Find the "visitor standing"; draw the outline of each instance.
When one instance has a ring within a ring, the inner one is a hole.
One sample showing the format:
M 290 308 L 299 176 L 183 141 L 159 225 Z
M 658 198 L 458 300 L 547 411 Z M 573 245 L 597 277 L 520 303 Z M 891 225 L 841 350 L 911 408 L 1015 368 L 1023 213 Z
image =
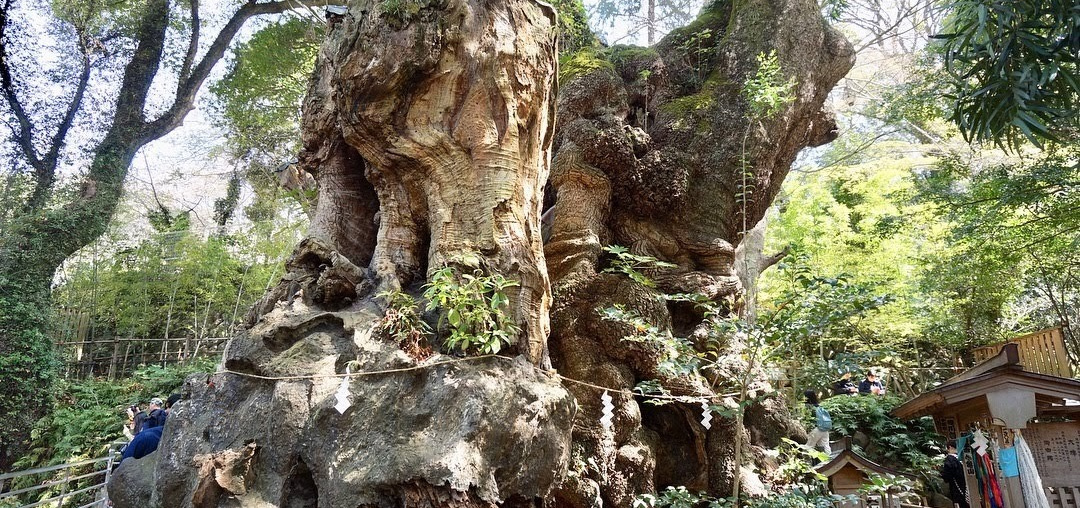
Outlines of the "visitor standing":
M 948 486 L 949 490 L 949 496 L 953 503 L 961 508 L 970 508 L 966 484 L 966 480 L 963 466 L 957 455 L 957 446 L 955 440 L 950 440 L 947 445 L 947 454 L 940 475 Z
M 832 427 L 832 421 L 828 412 L 820 406 L 817 394 L 812 390 L 806 390 L 804 394 L 806 398 L 806 403 L 811 410 L 815 417 L 815 427 L 810 433 L 806 445 L 811 448 L 820 448 L 827 454 L 831 454 L 831 449 L 829 433 Z

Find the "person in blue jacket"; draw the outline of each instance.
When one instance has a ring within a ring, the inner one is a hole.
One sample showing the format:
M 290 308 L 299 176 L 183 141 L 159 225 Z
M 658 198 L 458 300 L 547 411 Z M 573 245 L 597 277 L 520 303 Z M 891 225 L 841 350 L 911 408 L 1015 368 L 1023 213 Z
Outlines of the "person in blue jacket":
M 128 458 L 133 458 L 138 459 L 150 454 L 157 449 L 162 436 L 163 426 L 147 428 L 135 436 L 122 452 L 121 463 Z

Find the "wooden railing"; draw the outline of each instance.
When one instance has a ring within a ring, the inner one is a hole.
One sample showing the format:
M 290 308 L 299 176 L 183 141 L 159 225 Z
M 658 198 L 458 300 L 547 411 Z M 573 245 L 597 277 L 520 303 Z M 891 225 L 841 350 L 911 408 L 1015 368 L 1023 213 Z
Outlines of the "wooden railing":
M 1080 507 L 1080 486 L 1075 487 L 1045 487 L 1047 498 L 1051 507 L 1070 508 L 1076 508 Z
M 1014 343 L 1018 345 L 1021 365 L 1027 370 L 1033 372 L 1067 378 L 1072 378 L 1073 370 L 1067 353 L 1061 328 L 1040 331 L 1010 340 L 1006 343 Z M 976 362 L 981 362 L 998 354 L 1005 343 L 994 344 L 973 350 Z
M 166 339 L 131 337 L 113 337 L 93 340 L 72 340 L 55 342 L 54 346 L 63 364 L 62 373 L 68 379 L 92 377 L 106 377 L 113 379 L 129 374 L 141 365 L 183 365 L 195 358 L 220 355 L 229 338 L 211 337 L 196 339 L 185 337 L 174 337 Z

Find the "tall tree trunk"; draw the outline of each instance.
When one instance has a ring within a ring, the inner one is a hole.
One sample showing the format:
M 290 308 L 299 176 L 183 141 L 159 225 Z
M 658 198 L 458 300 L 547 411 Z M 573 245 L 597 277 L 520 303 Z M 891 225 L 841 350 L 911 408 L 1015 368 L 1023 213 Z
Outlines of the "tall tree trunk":
M 746 2 L 712 2 L 692 25 L 671 32 L 652 49 L 617 48 L 610 52 L 610 67 L 600 64 L 573 70 L 561 85 L 552 179 L 553 199 L 551 234 L 545 248 L 554 288 L 551 346 L 553 365 L 564 375 L 627 392 L 642 380 L 657 380 L 675 394 L 699 397 L 734 409 L 740 401 L 721 394 L 741 393 L 740 399 L 769 390 L 760 362 L 746 363 L 742 358 L 760 356 L 736 337 L 720 337 L 711 331 L 711 323 L 692 304 L 657 302 L 663 294 L 699 294 L 734 312 L 744 292 L 736 268 L 736 248 L 745 240 L 746 226 L 760 222 L 799 150 L 833 140 L 836 126 L 823 104 L 829 91 L 854 63 L 851 45 L 821 19 L 815 2 L 807 0 L 754 0 Z M 638 494 L 677 485 L 728 497 L 740 483 L 750 494 L 765 494 L 748 486 L 760 485 L 748 468 L 739 468 L 750 450 L 777 446 L 781 437 L 797 437 L 801 432 L 780 401 L 755 402 L 736 418 L 717 418 L 711 429 L 703 428 L 700 404 L 639 405 L 633 397 L 617 396 L 614 440 L 598 422 L 602 410 L 599 397 L 588 387 L 568 385 L 581 406 L 573 440 L 602 467 L 575 470 L 573 487 L 558 491 L 562 502 L 584 508 L 592 491 L 607 503 L 624 507 Z M 636 333 L 632 326 L 606 319 L 597 310 L 617 305 L 632 310 L 662 331 L 691 340 L 702 351 L 711 346 L 734 375 L 715 375 L 714 386 L 706 387 L 692 377 L 678 377 L 664 371 L 662 347 L 622 339 Z M 785 79 L 796 82 L 793 100 L 771 119 L 751 118 L 741 86 L 757 71 L 757 56 L 775 50 Z M 603 245 L 624 245 L 634 254 L 653 256 L 675 267 L 647 271 L 658 287 L 651 290 L 627 278 L 604 273 Z
M 371 265 L 381 288 L 397 288 L 426 278 L 426 274 L 447 265 L 464 268 L 461 259 L 479 256 L 483 271 L 502 274 L 520 283 L 510 306 L 522 331 L 519 347 L 534 363 L 542 362 L 548 328 L 549 288 L 539 228 L 543 185 L 547 179 L 554 114 L 556 47 L 549 32 L 555 21 L 542 18 L 555 15 L 534 6 L 484 4 L 475 10 L 462 5 L 395 16 L 375 8 L 365 14 L 358 32 L 342 39 L 332 38 L 326 48 L 334 69 L 334 98 L 344 139 L 368 161 L 367 174 L 380 198 L 379 242 L 375 245 Z M 432 27 L 425 15 L 455 20 L 456 27 Z M 381 22 L 405 24 L 401 30 L 388 30 Z M 414 44 L 403 51 L 400 45 L 403 37 Z M 357 44 L 351 51 L 337 44 Z
M 282 506 L 534 506 L 542 501 L 575 508 L 631 505 L 635 496 L 674 484 L 727 497 L 740 478 L 766 492 L 744 460 L 803 432 L 780 400 L 760 400 L 738 418 L 716 418 L 711 430 L 700 425 L 701 404 L 640 405 L 631 391 L 639 380 L 659 380 L 672 392 L 738 408 L 731 391 L 750 397 L 770 390 L 758 363 L 741 360 L 748 346 L 738 337 L 726 338 L 717 351 L 739 374 L 699 377 L 671 374 L 664 366 L 665 347 L 621 340 L 635 328 L 605 319 L 598 310 L 620 304 L 664 330 L 704 347 L 714 323 L 692 306 L 663 301 L 662 294 L 697 293 L 730 308 L 741 292 L 733 261 L 745 227 L 760 221 L 799 149 L 831 141 L 836 127 L 823 105 L 827 93 L 854 62 L 851 46 L 824 23 L 813 0 L 716 1 L 692 26 L 672 33 L 653 48 L 617 48 L 609 61 L 566 70 L 555 104 L 555 12 L 538 0 L 436 0 L 401 2 L 359 0 L 330 27 L 305 104 L 303 165 L 324 185 L 311 233 L 290 259 L 287 276 L 263 298 L 225 352 L 223 373 L 188 381 L 189 398 L 171 417 L 154 465 L 121 465 L 117 478 L 154 466 L 153 506 L 277 505 Z M 521 331 L 508 357 L 418 354 L 404 342 L 422 332 L 407 307 L 379 297 L 395 290 L 416 298 L 431 273 L 445 266 L 467 273 L 498 273 L 521 283 L 509 307 Z M 757 70 L 757 55 L 774 50 L 795 87 L 794 99 L 773 119 L 751 119 L 740 86 Z M 670 262 L 674 267 L 648 271 L 657 288 L 604 271 L 603 247 L 612 243 Z M 541 252 L 541 188 L 550 183 L 550 235 Z M 605 390 L 614 402 L 608 427 L 601 397 Z M 543 371 L 548 356 L 559 374 Z M 556 105 L 561 124 L 552 131 Z
M 656 24 L 656 0 L 648 0 L 647 9 L 647 43 L 650 47 L 655 44 Z
M 341 19 L 332 22 L 304 103 L 302 166 L 317 177 L 320 193 L 310 232 L 289 261 L 287 276 L 257 304 L 245 330 L 228 345 L 223 365 L 229 372 L 196 386 L 187 408 L 169 416 L 173 426 L 163 438 L 153 503 L 165 506 L 217 506 L 235 502 L 264 502 L 281 506 L 489 506 L 493 503 L 526 506 L 548 496 L 568 464 L 574 401 L 554 376 L 544 372 L 550 292 L 540 233 L 542 190 L 548 176 L 555 106 L 556 14 L 547 3 L 534 0 L 449 0 L 400 4 L 375 1 L 355 2 Z M 419 355 L 380 325 L 394 312 L 380 296 L 395 290 L 416 296 L 431 273 L 447 266 L 466 275 L 500 274 L 520 284 L 509 293 L 509 311 L 520 332 L 503 352 L 518 359 Z M 347 380 L 352 408 L 338 414 L 335 397 L 346 369 L 389 372 Z M 222 414 L 230 414 L 230 428 L 208 435 L 202 431 Z M 247 471 L 239 483 L 221 479 L 220 471 Z M 285 425 L 267 425 L 267 410 Z M 253 442 L 259 453 L 242 453 Z

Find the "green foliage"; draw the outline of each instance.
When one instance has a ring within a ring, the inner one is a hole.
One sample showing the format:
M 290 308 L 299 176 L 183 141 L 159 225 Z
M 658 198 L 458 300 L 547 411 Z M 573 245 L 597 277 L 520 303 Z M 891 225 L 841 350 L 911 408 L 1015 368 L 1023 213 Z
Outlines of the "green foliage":
M 57 19 L 69 23 L 86 36 L 97 37 L 119 33 L 129 35 L 136 30 L 142 11 L 142 2 L 135 0 L 106 1 L 98 0 L 52 0 L 52 10 Z
M 418 304 L 412 296 L 399 290 L 379 292 L 378 297 L 384 300 L 386 308 L 385 317 L 377 324 L 377 329 L 388 336 L 405 351 L 417 358 L 423 358 L 430 355 L 430 349 L 426 345 L 426 338 L 431 332 L 430 326 L 420 317 Z
M 29 429 L 35 419 L 41 416 L 51 405 L 52 387 L 56 377 L 57 365 L 47 324 L 52 315 L 48 292 L 37 286 L 32 279 L 16 277 L 21 271 L 0 270 L 0 360 L 0 430 L 0 454 L 8 454 L 23 447 L 15 432 L 9 432 L 8 429 Z M 0 455 L 0 463 L 9 463 L 17 457 Z
M 481 354 L 497 354 L 505 344 L 511 344 L 519 330 L 512 320 L 506 289 L 518 285 L 517 281 L 508 280 L 498 273 L 486 275 L 477 267 L 478 263 L 461 263 L 474 269 L 471 273 L 458 273 L 452 266 L 446 266 L 434 272 L 429 283 L 425 284 L 424 298 L 428 300 L 427 311 L 442 309 L 442 320 L 450 326 L 450 334 L 445 341 L 445 346 L 451 350 L 458 350 L 464 353 L 475 351 Z
M 911 78 L 906 81 L 889 86 L 883 91 L 881 99 L 867 104 L 866 114 L 874 118 L 879 118 L 891 125 L 901 125 L 908 123 L 925 126 L 946 120 L 950 115 L 950 104 L 942 94 L 942 90 L 947 90 L 951 84 L 950 75 L 938 64 L 936 55 L 931 52 L 915 56 Z M 934 130 L 945 131 L 943 127 Z
M 769 54 L 761 53 L 756 57 L 759 66 L 753 76 L 749 77 L 743 86 L 743 94 L 748 102 L 748 117 L 754 119 L 768 119 L 776 115 L 794 99 L 793 93 L 796 84 L 794 78 L 784 79 L 775 48 Z
M 951 221 L 948 238 L 951 248 L 929 262 L 935 278 L 927 281 L 943 291 L 952 312 L 960 319 L 949 324 L 961 333 L 983 342 L 1062 324 L 1074 359 L 1078 345 L 1076 325 L 1080 320 L 1080 256 L 1080 169 L 1073 150 L 1060 150 L 1018 160 L 979 161 L 957 155 L 945 157 L 916 181 L 920 200 Z
M 558 17 L 560 56 L 574 53 L 584 48 L 591 47 L 598 45 L 598 41 L 589 26 L 586 12 L 581 0 L 554 0 L 551 4 L 555 7 Z
M 810 259 L 797 252 L 779 265 L 779 274 L 787 283 L 778 296 L 763 312 L 770 341 L 796 343 L 805 345 L 825 337 L 855 335 L 858 320 L 887 304 L 891 301 L 891 297 L 877 293 L 872 286 L 853 282 L 848 275 L 842 274 L 832 277 L 824 277 L 814 274 L 807 263 Z
M 829 20 L 834 22 L 839 20 L 849 7 L 849 0 L 821 0 L 820 6 L 824 16 Z
M 254 186 L 257 207 L 278 208 L 276 200 L 280 198 L 292 199 L 304 206 L 310 206 L 312 197 L 297 189 L 288 190 L 281 188 L 279 175 L 286 163 L 293 160 L 300 144 L 299 127 L 301 106 L 325 29 L 324 23 L 307 17 L 284 16 L 277 22 L 268 24 L 256 32 L 249 40 L 238 46 L 225 76 L 209 88 L 214 98 L 212 106 L 216 115 L 215 124 L 228 132 L 225 149 L 229 157 L 236 161 L 244 178 Z
M 213 236 L 206 238 L 187 230 L 167 230 L 102 259 L 83 257 L 69 264 L 64 272 L 66 276 L 54 291 L 54 300 L 58 307 L 90 315 L 94 337 L 128 337 L 161 338 L 168 332 L 169 337 L 203 337 L 228 335 L 238 316 L 256 300 L 295 240 L 295 226 L 274 225 L 278 237 L 268 239 L 253 235 Z M 271 225 L 253 225 L 249 232 L 257 233 Z M 134 353 L 157 344 L 135 344 Z
M 934 158 L 910 156 L 911 144 L 878 141 L 859 155 L 824 171 L 797 172 L 784 184 L 782 213 L 769 222 L 767 251 L 787 247 L 792 253 L 781 264 L 782 270 L 765 271 L 760 285 L 764 308 L 772 307 L 807 289 L 805 276 L 823 281 L 836 281 L 836 286 L 819 285 L 821 302 L 838 297 L 837 308 L 843 308 L 844 301 L 875 305 L 875 310 L 840 323 L 811 341 L 801 335 L 792 343 L 791 358 L 799 362 L 805 388 L 816 389 L 829 384 L 844 369 L 857 365 L 859 371 L 883 361 L 925 387 L 936 381 L 935 372 L 924 369 L 954 366 L 957 351 L 971 338 L 963 332 L 964 315 L 956 314 L 953 304 L 957 295 L 948 289 L 949 271 L 963 265 L 946 266 L 957 246 L 948 234 L 951 224 L 948 216 L 921 200 L 912 200 L 919 192 L 916 181 L 934 162 Z M 830 304 L 810 300 L 800 312 L 828 311 Z M 1002 278 L 997 282 L 1002 289 L 1011 287 L 1010 278 Z
M 822 451 L 798 443 L 788 438 L 782 438 L 782 443 L 779 450 L 780 464 L 774 474 L 779 481 L 784 484 L 797 484 L 812 485 L 820 488 L 828 479 L 814 468 L 814 464 L 829 460 L 829 455 Z
M 740 234 L 745 235 L 753 225 L 747 222 L 747 207 L 753 201 L 756 190 L 756 176 L 749 162 L 747 146 L 751 130 L 756 122 L 770 119 L 776 115 L 794 100 L 793 92 L 795 85 L 794 77 L 783 82 L 783 75 L 776 52 L 772 50 L 769 54 L 759 53 L 756 58 L 758 67 L 754 74 L 747 79 L 742 88 L 742 94 L 747 101 L 746 117 L 748 121 L 743 134 L 740 152 L 740 175 L 735 197 L 740 209 L 739 214 L 741 221 Z
M 689 67 L 693 70 L 691 86 L 701 86 L 705 81 L 705 76 L 709 61 L 714 52 L 715 47 L 714 34 L 712 28 L 702 28 L 691 33 L 677 46 L 683 55 Z
M 1023 138 L 1038 146 L 1044 141 L 1059 141 L 1058 129 L 1073 131 L 1080 127 L 1077 100 L 1080 95 L 1080 17 L 1072 0 L 1021 1 L 1003 2 L 984 0 L 955 0 L 947 4 L 950 13 L 940 38 L 943 63 L 952 78 L 954 102 L 952 120 L 958 124 L 966 139 L 992 140 L 1000 146 L 1018 148 Z
M 663 262 L 651 256 L 631 254 L 627 248 L 615 245 L 604 247 L 604 251 L 613 256 L 609 262 L 609 266 L 602 271 L 609 273 L 621 273 L 628 276 L 633 280 L 647 287 L 655 287 L 655 283 L 641 272 L 653 268 L 668 268 L 675 267 L 673 263 Z
M 878 496 L 882 496 L 902 494 L 911 492 L 915 489 L 912 481 L 906 478 L 886 473 L 884 474 L 870 474 L 869 478 L 869 482 L 865 484 L 859 489 L 860 493 Z
M 925 417 L 907 422 L 901 421 L 889 413 L 903 402 L 902 398 L 894 395 L 876 396 L 856 396 L 840 395 L 826 399 L 820 403 L 829 413 L 833 421 L 833 432 L 840 435 L 852 436 L 859 432 L 869 437 L 869 445 L 856 449 L 872 460 L 915 475 L 929 483 L 936 474 L 936 469 L 931 466 L 935 457 L 939 457 L 942 453 L 940 436 L 936 434 L 932 419 Z M 805 422 L 811 422 L 808 415 Z
M 379 4 L 382 13 L 387 16 L 401 20 L 405 20 L 412 16 L 416 15 L 424 5 L 425 2 L 418 0 L 382 0 Z
M 656 494 L 643 494 L 634 499 L 633 508 L 792 508 L 830 508 L 838 503 L 853 501 L 853 496 L 841 496 L 829 494 L 819 483 L 809 484 L 796 483 L 785 487 L 779 492 L 773 492 L 768 497 L 744 499 L 740 502 L 738 498 L 718 498 L 710 496 L 703 492 L 696 493 L 688 491 L 684 486 L 670 486 Z
M 706 360 L 707 354 L 696 350 L 692 342 L 685 338 L 673 336 L 670 332 L 651 323 L 638 313 L 619 304 L 598 311 L 604 320 L 630 325 L 633 332 L 623 337 L 623 341 L 647 344 L 655 348 L 658 352 L 657 368 L 660 373 L 671 378 L 677 378 L 683 376 L 696 376 Z M 664 388 L 654 380 L 645 380 L 637 388 L 642 394 L 665 394 Z M 661 404 L 666 401 L 659 399 L 645 399 L 648 403 Z

